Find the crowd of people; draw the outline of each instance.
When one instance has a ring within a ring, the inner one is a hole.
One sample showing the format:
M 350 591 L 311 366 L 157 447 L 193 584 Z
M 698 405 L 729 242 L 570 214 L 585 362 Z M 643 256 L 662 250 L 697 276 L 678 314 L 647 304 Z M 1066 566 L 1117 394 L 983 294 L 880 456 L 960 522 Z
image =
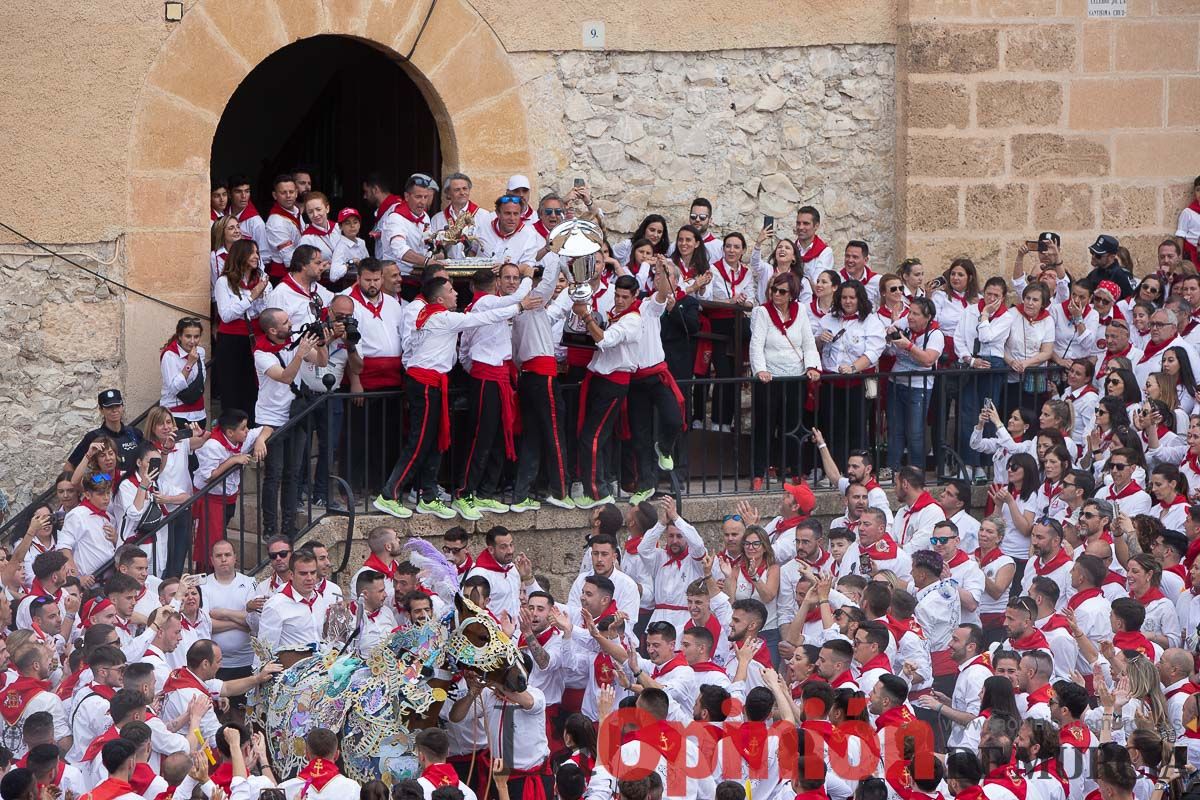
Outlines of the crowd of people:
M 1113 236 L 1097 236 L 1088 272 L 1072 276 L 1053 231 L 1022 246 L 1010 276 L 983 280 L 964 257 L 930 280 L 916 258 L 881 276 L 871 269 L 867 241 L 848 241 L 839 270 L 813 207 L 798 209 L 792 239 L 711 232 L 712 204 L 698 197 L 672 243 L 666 218 L 649 214 L 632 238 L 608 247 L 589 302 L 575 302 L 552 229 L 569 216 L 604 222 L 585 185 L 532 202 L 530 181 L 515 175 L 490 212 L 473 204 L 467 175 L 446 177 L 447 208 L 430 218 L 438 182 L 414 174 L 399 197 L 377 176 L 363 186 L 376 218 L 366 247 L 357 209 L 337 212 L 300 171 L 274 181 L 274 207 L 264 222 L 241 178 L 213 190 L 213 294 L 219 321 L 210 377 L 201 318 L 182 318 L 161 352 L 161 399 L 138 429 L 126 423 L 122 391 L 108 388 L 96 398 L 102 422 L 66 457 L 53 500 L 35 509 L 23 537 L 0 550 L 6 672 L 0 678 L 0 799 L 233 797 L 387 798 L 388 789 L 341 776 L 337 734 L 317 728 L 306 737 L 306 767 L 295 778 L 273 774 L 264 739 L 244 723 L 245 698 L 282 669 L 254 658 L 251 635 L 277 652 L 313 646 L 329 609 L 346 603 L 325 546 L 295 544 L 295 509 L 303 493 L 332 508 L 328 471 L 310 469 L 312 447 L 357 464 L 379 510 L 403 520 L 416 512 L 466 520 L 549 505 L 590 510 L 591 527 L 577 577 L 560 597 L 503 525 L 491 526 L 481 544 L 462 526 L 442 535 L 442 553 L 458 568 L 462 592 L 517 640 L 530 683 L 522 692 L 463 673 L 441 709 L 441 725 L 416 737 L 420 778 L 391 787 L 392 798 L 649 798 L 935 800 L 1149 800 L 1180 763 L 1200 763 L 1200 415 L 1194 416 L 1200 367 L 1200 279 L 1195 270 L 1200 196 L 1158 248 L 1157 270 L 1141 276 Z M 773 493 L 731 503 L 713 549 L 657 486 L 674 469 L 689 428 L 735 429 L 743 395 L 734 382 L 682 393 L 677 382 L 699 375 L 737 377 L 748 363 L 757 488 Z M 381 526 L 368 535 L 369 556 L 345 587 L 362 610 L 358 652 L 446 611 L 415 565 L 398 559 L 407 531 Z M 263 465 L 259 507 L 270 568 L 258 582 L 238 571 L 239 550 L 226 536 L 246 465 Z M 948 403 L 963 470 L 935 490 L 925 468 L 929 411 Z M 287 425 L 325 392 L 381 394 L 357 416 L 350 398 L 321 426 Z M 463 365 L 469 429 L 450 426 L 450 373 Z M 826 526 L 813 517 L 816 482 L 844 497 L 844 513 Z M 481 258 L 463 311 L 446 259 Z M 466 437 L 468 454 L 448 493 L 439 461 L 454 437 Z M 205 486 L 199 503 L 148 538 L 146 533 Z M 812 746 L 788 749 L 777 722 Z M 612 444 L 627 423 L 632 439 L 619 456 Z M 618 768 L 641 760 L 652 768 L 643 777 Z M 632 480 L 623 511 L 613 486 Z M 214 376 L 217 415 L 204 402 Z M 987 484 L 985 507 L 975 504 L 975 485 Z M 865 443 L 885 434 L 886 456 Z M 899 734 L 922 746 L 889 747 Z M 745 324 L 746 353 L 732 347 Z

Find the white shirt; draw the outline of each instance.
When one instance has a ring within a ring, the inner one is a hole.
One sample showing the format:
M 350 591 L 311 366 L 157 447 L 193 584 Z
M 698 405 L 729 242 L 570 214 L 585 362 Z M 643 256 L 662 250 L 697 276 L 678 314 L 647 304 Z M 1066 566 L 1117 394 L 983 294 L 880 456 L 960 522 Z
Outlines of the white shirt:
M 965 561 L 958 565 L 949 568 L 951 577 L 959 587 L 965 588 L 980 604 L 985 594 L 985 578 L 983 572 L 975 560 L 969 557 Z M 962 624 L 968 623 L 981 624 L 978 605 L 975 610 L 968 611 L 960 606 L 960 618 Z
M 820 333 L 828 332 L 834 335 L 836 339 L 824 345 L 821 351 L 822 368 L 827 372 L 837 372 L 839 366 L 849 365 L 859 358 L 865 355 L 873 368 L 877 365 L 885 344 L 885 330 L 875 315 L 869 315 L 866 320 L 859 320 L 856 316 L 845 321 L 839 316 L 831 313 L 822 318 Z
M 1140 390 L 1145 384 L 1146 378 L 1153 372 L 1161 371 L 1162 354 L 1168 349 L 1178 346 L 1183 348 L 1188 357 L 1189 362 L 1193 371 L 1193 375 L 1197 374 L 1196 370 L 1200 367 L 1200 354 L 1195 347 L 1181 336 L 1177 336 L 1170 344 L 1147 358 L 1143 353 L 1144 362 L 1141 358 L 1133 362 L 1133 369 Z M 1148 341 L 1146 348 L 1153 345 Z
M 382 357 L 400 357 L 401 353 L 400 329 L 403 310 L 405 304 L 381 291 L 374 301 L 354 291 L 355 286 L 341 293 L 354 301 L 353 316 L 357 322 L 359 331 L 362 337 L 358 345 L 359 352 L 364 359 Z
M 294 348 L 286 348 L 277 352 L 255 349 L 253 355 L 259 390 L 255 408 L 255 418 L 258 423 L 278 428 L 286 424 L 290 416 L 291 405 L 294 398 L 292 387 L 299 383 L 299 370 L 291 383 L 276 380 L 267 374 L 274 366 L 285 370 L 297 355 L 298 350 Z
M 335 243 L 329 275 L 331 281 L 336 281 L 343 277 L 351 267 L 351 262 L 359 262 L 369 257 L 365 242 L 357 237 L 353 238 L 347 237 L 343 233 Z
M 316 320 L 312 310 L 313 299 L 318 300 L 320 306 L 327 307 L 333 299 L 333 294 L 316 282 L 307 288 L 307 293 L 300 282 L 302 280 L 299 273 L 290 273 L 281 282 L 265 293 L 265 308 L 278 308 L 287 314 L 292 328 L 297 329 L 306 323 Z
M 5 719 L 0 718 L 0 730 L 4 731 L 3 742 L 13 753 L 14 760 L 26 755 L 28 751 L 22 735 L 24 722 L 31 714 L 42 711 L 51 713 L 54 724 L 54 739 L 57 741 L 72 735 L 69 725 L 63 701 L 52 692 L 43 691 L 30 698 L 17 722 L 10 726 Z
M 522 224 L 511 234 L 507 236 L 500 233 L 497 221 L 492 219 L 488 224 L 477 227 L 476 234 L 479 244 L 481 256 L 490 257 L 495 265 L 507 262 L 518 264 L 533 264 L 537 253 L 542 247 L 541 238 L 530 224 Z
M 298 207 L 288 211 L 295 215 L 295 220 L 281 214 L 269 214 L 265 224 L 266 247 L 259 250 L 263 265 L 275 263 L 283 264 L 285 270 L 290 263 L 295 249 L 300 243 L 301 237 L 300 219 L 301 211 Z
M 680 559 L 672 560 L 667 551 L 658 547 L 658 542 L 667 529 L 661 522 L 646 532 L 638 546 L 638 553 L 648 564 L 653 577 L 653 594 L 655 607 L 650 622 L 664 620 L 672 623 L 678 632 L 690 618 L 688 614 L 686 589 L 691 582 L 704 576 L 703 559 L 707 551 L 703 539 L 695 528 L 680 516 L 672 524 L 684 537 L 687 543 L 687 550 Z
M 267 290 L 256 299 L 252 299 L 251 290 L 238 288 L 236 292 L 230 285 L 229 280 L 223 278 L 218 280 L 214 286 L 213 292 L 220 320 L 224 323 L 230 323 L 247 318 L 256 319 L 266 307 Z M 260 275 L 260 280 L 267 280 Z
M 488 607 L 498 618 L 504 611 L 508 613 L 513 620 L 518 620 L 520 609 L 521 579 L 515 566 L 510 564 L 502 571 L 497 571 L 479 566 L 478 562 L 468 573 L 466 577 L 481 576 L 487 580 L 491 589 Z
M 228 583 L 221 583 L 214 574 L 207 575 L 202 583 L 202 590 L 208 610 L 222 609 L 245 613 L 247 604 L 255 595 L 254 581 L 249 577 L 237 571 Z M 212 634 L 213 640 L 220 646 L 222 654 L 222 663 L 224 667 L 242 667 L 251 666 L 253 659 L 249 632 L 241 630 L 228 630 Z
M 992 669 L 981 662 L 982 656 L 978 656 L 963 664 L 959 665 L 951 705 L 956 710 L 978 715 L 980 709 L 982 688 L 985 680 L 993 675 Z M 954 722 L 947 741 L 948 747 L 959 747 L 967 727 Z
M 257 427 L 249 430 L 246 439 L 237 451 L 230 450 L 216 438 L 211 438 L 195 452 L 198 463 L 197 469 L 193 475 L 193 485 L 197 490 L 202 488 L 209 482 L 214 471 L 231 456 L 240 453 L 250 453 L 263 428 Z M 241 478 L 240 471 L 236 468 L 225 471 L 220 484 L 211 491 L 214 495 L 236 496 L 239 492 Z
M 68 762 L 77 764 L 81 761 L 88 745 L 112 726 L 113 722 L 109 714 L 109 700 L 97 693 L 95 686 L 89 685 L 81 690 L 78 702 L 74 704 L 69 715 L 73 743 L 65 758 Z
M 945 511 L 935 502 L 931 502 L 913 513 L 910 505 L 905 505 L 897 511 L 891 527 L 892 538 L 911 555 L 919 550 L 930 549 L 929 540 L 936 523 L 946 520 Z
M 836 271 L 833 251 L 831 247 L 826 246 L 821 253 L 807 262 L 803 262 L 804 277 L 811 283 L 815 283 L 821 272 L 828 270 Z M 808 255 L 816 243 L 815 239 L 805 247 L 798 239 L 794 241 L 797 250 L 802 257 Z
M 81 503 L 66 514 L 58 540 L 58 548 L 71 550 L 79 575 L 89 575 L 95 573 L 104 563 L 113 558 L 115 551 L 115 545 L 104 532 L 104 527 L 111 524 L 108 514 L 97 514 Z
M 1164 635 L 1167 639 L 1169 647 L 1179 647 L 1181 627 L 1173 599 L 1164 598 L 1154 600 L 1146 606 L 1146 617 L 1141 629 L 1143 633 L 1148 634 L 1152 633 Z
M 1097 331 L 1099 324 L 1099 316 L 1095 309 L 1089 306 L 1086 314 L 1082 315 L 1083 333 L 1078 333 L 1062 303 L 1055 302 L 1049 309 L 1054 325 L 1055 334 L 1054 341 L 1054 350 L 1057 355 L 1070 360 L 1089 357 L 1094 354 Z
M 1014 308 L 1010 333 L 1005 345 L 1005 354 L 1010 358 L 1016 360 L 1026 360 L 1038 355 L 1043 344 L 1054 344 L 1055 330 L 1052 317 L 1048 315 L 1042 319 L 1032 322 Z M 1007 383 L 1014 383 L 1022 379 L 1017 374 L 1009 372 L 1007 379 Z
M 1017 312 L 1009 307 L 993 315 L 990 320 L 984 320 L 982 316 L 983 300 L 970 304 L 963 312 L 954 335 L 955 353 L 960 362 L 975 357 L 975 349 L 978 344 L 978 358 L 1002 358 Z
M 269 251 L 269 244 L 267 239 L 265 223 L 263 219 L 252 205 L 248 205 L 238 215 L 239 225 L 242 231 L 243 237 L 254 241 L 257 245 L 262 262 L 266 263 L 266 255 Z M 231 207 L 229 213 L 233 213 Z
M 957 582 L 949 579 L 943 579 L 935 582 L 915 592 L 917 603 L 914 616 L 924 632 L 928 650 L 932 652 L 946 649 L 955 630 L 959 626 L 961 617 L 961 605 Z
M 177 345 L 163 351 L 160 356 L 160 372 L 161 378 L 160 405 L 169 409 L 182 404 L 177 395 L 195 380 L 199 380 L 200 372 L 204 367 L 206 355 L 203 346 L 197 346 L 198 360 L 187 376 L 182 371 L 187 362 L 186 355 L 181 354 Z M 200 421 L 205 419 L 206 412 L 202 408 L 194 411 L 172 411 L 173 416 L 192 421 Z M 206 371 L 203 376 L 207 379 Z
M 642 331 L 636 346 L 637 355 L 635 365 L 638 370 L 657 366 L 666 360 L 661 340 L 661 319 L 667 305 L 658 301 L 656 292 L 641 300 L 639 311 L 642 327 Z
M 200 690 L 190 687 L 185 687 L 174 690 L 164 696 L 161 716 L 166 719 L 176 719 L 186 711 L 189 703 L 197 696 L 201 696 Z M 200 721 L 201 734 L 210 747 L 216 748 L 215 735 L 220 726 L 213 707 L 209 707 Z M 219 696 L 224 682 L 216 678 L 208 681 L 201 681 L 208 689 L 209 698 Z
M 361 656 L 365 657 L 370 654 L 373 649 L 391 634 L 398 624 L 395 614 L 390 604 L 386 603 L 374 612 L 364 612 L 362 626 L 356 641 L 356 645 Z
M 302 232 L 300 244 L 316 247 L 321 253 L 324 259 L 331 261 L 331 268 L 329 277 L 332 282 L 341 278 L 345 273 L 345 265 L 341 265 L 341 271 L 333 275 L 332 263 L 335 251 L 343 238 L 339 226 L 330 220 L 328 230 L 322 231 L 314 225 L 310 225 Z
M 786 328 L 786 337 L 773 322 L 765 305 L 759 305 L 752 310 L 750 320 L 751 336 L 749 349 L 752 373 L 767 372 L 774 376 L 801 376 L 809 369 L 820 370 L 821 360 L 807 315 L 801 313 L 798 305 L 795 320 Z
M 615 372 L 633 372 L 638 363 L 638 341 L 641 337 L 642 327 L 641 316 L 638 311 L 628 311 L 614 320 L 610 320 L 601 340 L 596 343 L 596 351 L 588 365 L 590 371 L 603 375 L 609 375 Z
M 405 345 L 405 361 L 409 368 L 418 367 L 445 374 L 453 368 L 457 353 L 457 334 L 462 331 L 509 320 L 521 311 L 519 302 L 514 304 L 468 314 L 451 311 L 439 311 L 428 316 L 421 328 L 412 331 Z
M 1095 413 L 1100 401 L 1100 394 L 1090 383 L 1078 389 L 1067 389 L 1062 399 L 1072 404 L 1074 411 L 1074 426 L 1072 432 L 1072 437 L 1078 444 L 1084 444 L 1088 433 L 1094 428 Z
M 512 320 L 512 343 L 513 357 L 519 364 L 538 356 L 554 356 L 561 339 L 561 328 L 555 335 L 555 322 L 564 320 L 565 316 L 558 304 L 551 304 L 562 262 L 557 254 L 548 253 L 541 261 L 544 273 L 532 292 L 542 298 L 545 306 L 541 309 L 519 315 Z M 568 297 L 564 291 L 563 297 Z
M 304 599 L 294 587 L 290 585 L 271 596 L 263 606 L 259 623 L 258 638 L 274 651 L 317 644 L 321 641 L 324 621 L 319 596 L 315 590 L 309 599 Z
M 959 533 L 959 549 L 969 553 L 973 552 L 978 546 L 978 535 L 980 523 L 963 508 L 948 519 L 955 524 Z
M 415 222 L 402 215 L 398 210 L 394 210 L 381 219 L 379 226 L 381 234 L 379 240 L 381 259 L 396 261 L 402 275 L 406 276 L 412 273 L 414 265 L 403 260 L 403 256 L 411 250 L 422 256 L 429 254 L 426 239 L 430 232 L 430 219 L 426 213 L 422 212 Z
M 617 603 L 618 610 L 626 614 L 629 619 L 637 620 L 641 596 L 637 581 L 623 571 L 614 567 L 608 578 L 614 585 L 613 600 Z M 568 597 L 567 604 L 573 606 L 579 606 L 583 586 L 586 578 L 593 574 L 593 570 L 579 573 L 572 585 Z
M 550 754 L 546 733 L 546 699 L 541 690 L 531 686 L 526 690 L 533 697 L 533 705 L 527 710 L 514 703 L 502 701 L 490 688 L 483 690 L 481 696 L 487 715 L 489 739 L 493 744 L 492 757 L 510 757 L 513 768 L 527 770 L 540 766 L 548 759 Z
M 1039 575 L 1036 568 L 1044 563 L 1040 557 L 1032 556 L 1027 560 L 1022 579 L 1022 594 L 1028 594 L 1035 577 L 1048 577 L 1059 587 L 1060 595 L 1056 605 L 1056 611 L 1061 611 L 1076 591 L 1072 588 L 1070 575 L 1074 562 L 1069 558 L 1061 565 L 1043 575 Z
M 450 227 L 469 206 L 465 206 L 461 209 L 454 209 L 452 205 L 448 205 L 445 209 L 434 214 L 431 219 L 430 227 L 431 233 L 437 233 Z M 490 225 L 495 216 L 493 212 L 477 206 L 472 213 L 474 223 L 463 231 L 467 234 L 476 232 Z M 463 244 L 454 244 L 445 248 L 446 257 L 453 259 L 462 258 L 465 254 Z
M 345 775 L 339 774 L 333 778 L 319 790 L 310 785 L 305 792 L 307 782 L 299 777 L 284 781 L 278 785 L 284 792 L 287 800 L 298 800 L 303 796 L 304 800 L 359 800 L 362 788 L 358 783 Z
M 940 328 L 946 337 L 954 340 L 959 323 L 968 308 L 976 304 L 976 303 L 954 293 L 948 286 L 935 291 L 929 296 L 935 306 L 935 316 Z
M 470 371 L 475 362 L 488 366 L 499 367 L 512 360 L 512 317 L 463 332 L 460 337 L 459 358 L 466 370 Z M 474 301 L 468 309 L 468 314 L 481 313 L 491 310 L 501 309 L 520 304 L 532 289 L 532 281 L 528 278 L 522 278 L 516 291 L 508 295 L 484 294 Z
M 628 766 L 639 764 L 657 764 L 654 768 L 662 780 L 664 800 L 690 800 L 714 797 L 716 786 L 715 776 L 695 777 L 697 770 L 693 769 L 685 772 L 682 765 L 671 763 L 662 754 L 637 739 L 620 746 L 619 763 Z M 616 796 L 617 780 L 603 763 L 597 763 L 595 771 L 588 785 L 585 796 L 586 800 L 609 800 Z M 689 737 L 684 741 L 685 765 L 699 765 L 701 756 L 695 737 Z M 642 756 L 643 747 L 651 751 Z

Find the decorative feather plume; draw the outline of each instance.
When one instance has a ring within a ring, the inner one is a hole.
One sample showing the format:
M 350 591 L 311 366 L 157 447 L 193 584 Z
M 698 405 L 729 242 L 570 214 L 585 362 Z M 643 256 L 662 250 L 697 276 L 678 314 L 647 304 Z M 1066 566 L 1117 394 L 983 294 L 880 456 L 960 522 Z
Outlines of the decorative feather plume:
M 457 569 L 439 550 L 421 537 L 410 537 L 403 542 L 402 549 L 407 555 L 409 561 L 423 571 L 427 585 L 446 603 L 453 604 L 455 594 L 459 591 L 459 585 Z

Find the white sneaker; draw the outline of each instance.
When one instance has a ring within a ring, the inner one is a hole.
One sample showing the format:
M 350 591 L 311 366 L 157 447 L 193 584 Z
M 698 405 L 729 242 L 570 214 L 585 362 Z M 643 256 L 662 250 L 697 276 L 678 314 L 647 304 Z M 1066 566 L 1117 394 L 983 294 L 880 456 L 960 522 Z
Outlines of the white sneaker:
M 584 491 L 582 483 L 580 481 L 576 481 L 571 484 L 570 491 L 570 495 L 572 499 L 577 499 L 584 496 Z
M 705 423 L 701 420 L 693 420 L 691 426 L 692 430 L 702 430 L 706 428 Z

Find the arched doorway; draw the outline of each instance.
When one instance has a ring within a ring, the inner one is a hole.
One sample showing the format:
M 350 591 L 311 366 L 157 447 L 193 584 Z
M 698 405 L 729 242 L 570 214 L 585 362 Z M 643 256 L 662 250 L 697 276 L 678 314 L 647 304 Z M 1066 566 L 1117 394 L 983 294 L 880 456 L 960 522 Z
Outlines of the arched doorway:
M 413 171 L 441 175 L 441 147 L 436 120 L 420 90 L 394 57 L 356 38 L 322 35 L 297 41 L 271 54 L 246 76 L 229 100 L 213 137 L 210 174 L 221 180 L 237 173 L 250 177 L 255 205 L 263 211 L 271 206 L 271 182 L 274 176 L 302 165 L 312 172 L 315 187 L 329 196 L 335 210 L 353 205 L 366 215 L 371 209 L 363 207 L 360 186 L 365 175 L 376 170 L 391 180 L 396 190 Z

